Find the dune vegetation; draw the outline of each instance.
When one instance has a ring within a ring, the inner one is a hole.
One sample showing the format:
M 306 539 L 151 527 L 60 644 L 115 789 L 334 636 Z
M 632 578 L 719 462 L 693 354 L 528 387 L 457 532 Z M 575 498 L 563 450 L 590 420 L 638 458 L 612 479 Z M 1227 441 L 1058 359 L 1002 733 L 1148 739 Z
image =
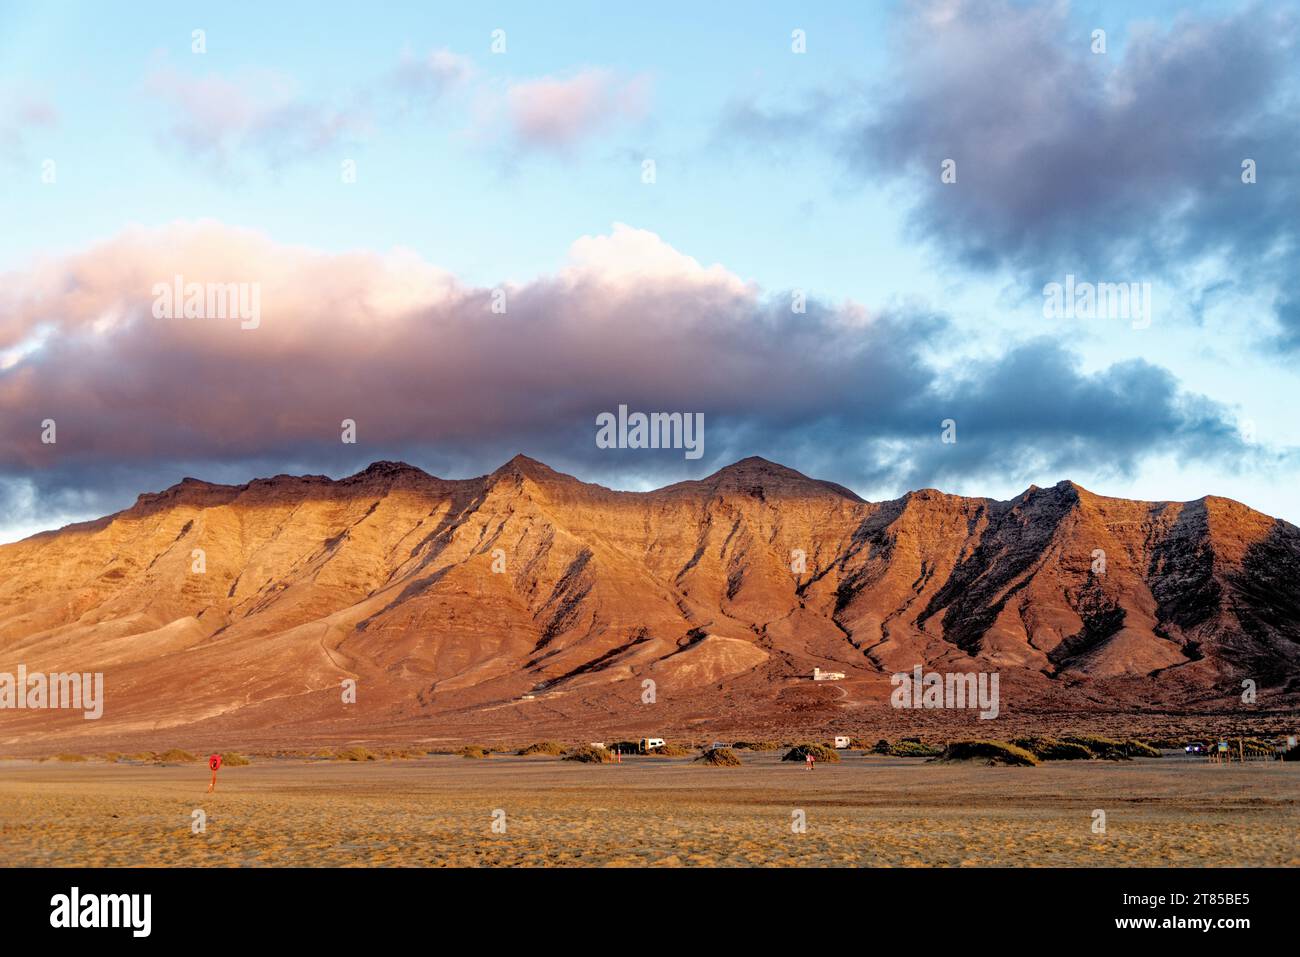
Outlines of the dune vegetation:
M 810 754 L 818 762 L 838 763 L 840 759 L 839 755 L 834 749 L 821 744 L 807 742 L 795 745 L 783 756 L 782 761 L 791 761 L 804 762 Z
M 564 755 L 562 759 L 584 763 L 609 763 L 613 761 L 613 754 L 606 748 L 598 748 L 587 744 L 573 749 Z
M 565 748 L 560 742 L 548 740 L 546 741 L 536 742 L 518 750 L 517 754 L 521 756 L 558 756 L 564 754 Z
M 721 767 L 741 767 L 743 763 L 731 748 L 709 748 L 694 760 L 698 763 L 702 763 L 708 766 Z
M 198 760 L 196 756 L 182 749 L 176 748 L 171 748 L 155 757 L 158 763 L 187 763 L 194 762 Z
M 991 765 L 1024 766 L 1036 766 L 1039 762 L 1033 753 L 1008 742 L 985 740 L 969 740 L 950 743 L 938 760 L 947 761 L 968 761 L 984 763 Z

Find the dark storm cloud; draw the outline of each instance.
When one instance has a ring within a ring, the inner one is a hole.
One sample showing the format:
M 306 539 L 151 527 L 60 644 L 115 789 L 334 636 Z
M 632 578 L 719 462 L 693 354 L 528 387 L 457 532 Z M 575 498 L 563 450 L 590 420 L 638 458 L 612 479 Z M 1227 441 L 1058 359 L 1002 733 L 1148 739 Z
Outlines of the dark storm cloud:
M 864 176 L 884 177 L 909 187 L 911 229 L 968 268 L 1009 271 L 1033 291 L 1069 272 L 1104 281 L 1175 280 L 1191 293 L 1229 281 L 1247 293 L 1289 285 L 1300 264 L 1300 127 L 1296 120 L 1300 57 L 1295 9 L 1260 4 L 1220 17 L 1183 15 L 1166 28 L 1118 22 L 1079 22 L 1064 4 L 1019 4 L 1003 0 L 946 0 L 910 5 L 899 29 L 896 74 L 884 99 L 864 106 L 842 141 L 850 163 Z M 1296 311 L 1283 299 L 1275 315 L 1285 347 L 1300 340 Z M 1092 53 L 1091 28 L 1108 28 L 1108 52 Z M 941 162 L 956 161 L 957 183 L 940 182 Z M 1258 183 L 1242 183 L 1242 162 L 1255 161 Z
M 1124 50 L 1092 55 L 1088 33 L 1066 18 L 1062 6 L 1020 6 L 1001 0 L 970 0 L 950 5 L 956 15 L 940 23 L 929 16 L 935 5 L 922 4 L 903 30 L 914 54 L 905 58 L 896 96 L 862 126 L 853 144 L 854 160 L 870 173 L 912 174 L 925 195 L 915 210 L 919 227 L 974 264 L 1057 269 L 1074 263 L 1107 268 L 1127 257 L 1136 268 L 1162 268 L 1186 256 L 1212 252 L 1259 256 L 1261 241 L 1295 234 L 1299 177 L 1293 161 L 1300 139 L 1293 113 L 1297 59 L 1294 18 L 1259 6 L 1218 20 L 1184 18 L 1165 31 L 1133 28 Z M 1263 174 L 1255 189 L 1241 183 L 1241 162 L 1253 157 Z M 958 184 L 940 184 L 939 166 L 948 157 L 958 162 Z

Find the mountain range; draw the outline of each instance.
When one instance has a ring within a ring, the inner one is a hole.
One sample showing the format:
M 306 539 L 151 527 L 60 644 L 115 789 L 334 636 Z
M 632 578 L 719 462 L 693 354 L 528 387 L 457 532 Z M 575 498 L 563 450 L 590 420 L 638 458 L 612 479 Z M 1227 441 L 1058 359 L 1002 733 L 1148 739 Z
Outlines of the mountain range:
M 211 745 L 400 740 L 439 742 L 649 734 L 928 733 L 975 716 L 890 708 L 891 675 L 900 671 L 997 672 L 1001 679 L 1001 722 L 1015 728 L 1125 721 L 1164 727 L 1211 719 L 1293 722 L 1300 686 L 1300 529 L 1226 498 L 1149 503 L 1099 496 L 1067 481 L 1004 501 L 921 490 L 881 503 L 760 458 L 746 458 L 709 476 L 647 492 L 621 492 L 582 482 L 521 454 L 487 476 L 447 481 L 404 463 L 378 462 L 348 479 L 283 475 L 232 486 L 187 479 L 116 514 L 0 547 L 0 672 L 103 672 L 105 712 L 96 722 L 70 711 L 0 711 L 0 749 L 14 754 L 82 743 Z M 843 673 L 843 680 L 812 681 L 813 669 Z M 355 682 L 355 702 L 343 701 L 348 680 Z

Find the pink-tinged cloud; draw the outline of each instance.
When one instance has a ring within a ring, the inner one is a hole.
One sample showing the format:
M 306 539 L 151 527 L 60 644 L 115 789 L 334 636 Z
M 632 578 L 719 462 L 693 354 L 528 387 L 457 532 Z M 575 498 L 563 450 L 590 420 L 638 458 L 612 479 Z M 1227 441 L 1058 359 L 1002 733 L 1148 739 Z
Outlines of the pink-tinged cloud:
M 476 73 L 472 59 L 445 48 L 431 50 L 427 55 L 417 56 L 408 50 L 402 52 L 394 77 L 397 85 L 407 93 L 431 103 L 441 98 L 445 93 L 467 83 Z
M 513 84 L 506 90 L 506 102 L 512 129 L 517 142 L 522 146 L 559 150 L 571 148 L 586 138 L 622 122 L 634 122 L 644 118 L 649 108 L 651 82 L 647 76 L 621 77 L 610 70 L 591 68 L 566 78 L 546 77 Z
M 872 315 L 856 304 L 832 305 L 810 298 L 796 310 L 790 293 L 766 293 L 719 265 L 704 265 L 647 231 L 616 224 L 609 234 L 580 237 L 559 272 L 497 289 L 474 287 L 410 252 L 329 254 L 210 221 L 130 230 L 84 252 L 44 261 L 0 278 L 0 514 L 87 514 L 87 491 L 117 482 L 105 503 L 194 474 L 238 480 L 279 471 L 331 471 L 381 458 L 459 462 L 462 475 L 521 450 L 589 476 L 616 481 L 620 468 L 681 477 L 681 451 L 610 453 L 594 445 L 596 415 L 626 405 L 633 410 L 704 413 L 708 431 L 702 468 L 751 454 L 796 461 L 846 484 L 918 486 L 995 471 L 1072 470 L 1104 460 L 1123 472 L 1150 453 L 1208 457 L 1244 454 L 1231 417 L 1204 397 L 1185 394 L 1167 370 L 1132 360 L 1088 374 L 1057 341 L 1008 344 L 1003 355 L 941 370 L 929 358 L 953 331 L 943 316 L 917 311 Z M 169 319 L 155 308 L 176 282 L 257 290 L 258 323 L 246 329 L 239 314 Z M 958 447 L 939 444 L 939 422 L 951 415 L 966 430 Z M 339 442 L 342 420 L 357 422 L 358 446 Z M 40 442 L 45 419 L 57 422 L 57 443 Z
M 231 76 L 219 74 L 193 75 L 162 66 L 147 77 L 146 88 L 172 108 L 171 124 L 162 141 L 168 146 L 179 146 L 221 174 L 246 166 L 251 156 L 276 167 L 315 154 L 367 132 L 371 122 L 366 110 L 355 104 L 332 108 L 303 98 L 292 78 L 272 70 L 255 70 Z
M 59 119 L 58 111 L 52 103 L 43 98 L 24 95 L 0 99 L 0 158 L 16 162 L 27 162 L 27 139 L 33 131 L 55 127 Z

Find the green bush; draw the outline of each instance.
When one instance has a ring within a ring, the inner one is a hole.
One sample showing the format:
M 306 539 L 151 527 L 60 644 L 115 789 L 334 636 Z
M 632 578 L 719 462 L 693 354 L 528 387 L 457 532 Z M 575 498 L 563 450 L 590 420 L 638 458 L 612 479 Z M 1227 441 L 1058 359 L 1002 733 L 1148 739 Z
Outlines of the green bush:
M 903 740 L 889 747 L 885 753 L 891 756 L 900 757 L 936 757 L 942 755 L 944 749 L 936 745 L 930 745 L 912 740 Z
M 710 748 L 694 760 L 702 762 L 709 766 L 728 767 L 737 767 L 743 765 L 741 760 L 730 748 Z
M 811 753 L 816 762 L 823 762 L 838 763 L 841 759 L 836 751 L 823 745 L 814 743 L 801 743 L 790 749 L 783 757 L 782 761 L 791 761 L 804 762 Z
M 1096 758 L 1096 754 L 1084 745 L 1071 741 L 1062 741 L 1050 738 L 1015 738 L 1011 743 L 1030 752 L 1038 759 L 1048 761 L 1075 760 L 1088 760 Z
M 1135 739 L 1121 740 L 1089 735 L 1068 735 L 1062 737 L 1062 741 L 1074 743 L 1084 746 L 1098 757 L 1105 760 L 1127 760 L 1132 757 L 1161 757 L 1160 751 L 1141 741 Z
M 994 765 L 1025 766 L 1036 766 L 1039 760 L 1030 752 L 1007 742 L 982 740 L 972 740 L 950 743 L 944 751 L 941 760 L 948 761 L 972 760 Z
M 738 741 L 734 743 L 733 748 L 737 750 L 768 751 L 777 750 L 781 745 L 775 741 Z
M 609 763 L 613 761 L 613 754 L 607 748 L 597 748 L 590 745 L 583 745 L 572 750 L 563 756 L 563 760 L 570 760 L 585 763 Z
M 1062 741 L 1078 744 L 1084 746 L 1099 758 L 1105 760 L 1128 760 L 1130 756 L 1125 742 L 1104 737 L 1087 735 L 1067 735 L 1061 737 Z
M 1124 746 L 1127 753 L 1132 757 L 1151 757 L 1158 758 L 1162 756 L 1161 752 L 1156 748 L 1144 742 L 1135 739 L 1131 739 L 1124 742 Z

